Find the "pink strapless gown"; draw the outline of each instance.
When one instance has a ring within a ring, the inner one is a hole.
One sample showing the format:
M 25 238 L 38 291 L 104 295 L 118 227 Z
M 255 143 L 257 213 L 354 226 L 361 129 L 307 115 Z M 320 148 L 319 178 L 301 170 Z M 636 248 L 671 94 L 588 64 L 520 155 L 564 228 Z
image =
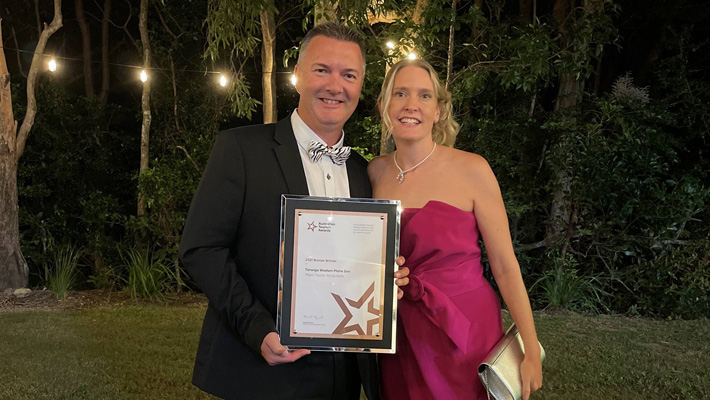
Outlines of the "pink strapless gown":
M 398 302 L 397 354 L 380 356 L 383 399 L 388 400 L 425 400 L 486 399 L 486 394 L 477 374 L 477 366 L 503 334 L 500 303 L 494 290 L 482 275 L 481 252 L 479 245 L 479 232 L 474 214 L 439 201 L 430 201 L 422 209 L 404 209 L 401 222 L 400 254 L 406 258 L 406 265 L 410 270 L 410 284 L 402 288 L 406 295 Z

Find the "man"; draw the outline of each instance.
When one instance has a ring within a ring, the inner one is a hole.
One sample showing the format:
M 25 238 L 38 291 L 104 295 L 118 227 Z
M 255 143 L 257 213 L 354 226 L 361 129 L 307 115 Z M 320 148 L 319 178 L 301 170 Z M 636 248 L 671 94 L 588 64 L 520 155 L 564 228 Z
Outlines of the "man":
M 194 370 L 193 383 L 207 392 L 230 399 L 359 399 L 361 381 L 369 399 L 379 399 L 378 375 L 374 355 L 314 352 L 306 350 L 289 351 L 280 344 L 275 328 L 277 300 L 280 206 L 280 196 L 285 193 L 343 197 L 371 197 L 371 190 L 366 171 L 366 161 L 354 152 L 342 166 L 339 157 L 345 149 L 311 162 L 308 150 L 311 141 L 336 148 L 342 145 L 344 124 L 356 108 L 362 86 L 365 66 L 364 55 L 358 36 L 351 29 L 329 22 L 313 28 L 302 41 L 296 71 L 299 107 L 291 116 L 275 124 L 229 129 L 220 134 L 192 203 L 180 246 L 181 260 L 189 273 L 209 299 Z M 406 284 L 408 271 L 404 268 L 396 273 L 397 284 Z

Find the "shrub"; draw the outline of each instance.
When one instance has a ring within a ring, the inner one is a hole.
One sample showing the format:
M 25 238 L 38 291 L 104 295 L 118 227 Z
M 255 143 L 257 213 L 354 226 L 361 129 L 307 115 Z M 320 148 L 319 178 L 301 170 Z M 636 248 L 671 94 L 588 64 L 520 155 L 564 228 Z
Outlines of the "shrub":
M 53 260 L 53 264 L 51 268 L 45 262 L 44 267 L 44 277 L 47 287 L 50 289 L 57 299 L 65 299 L 68 291 L 73 288 L 78 276 L 78 260 L 82 252 L 70 246 L 61 249 L 55 253 Z
M 667 317 L 692 318 L 710 318 L 710 236 L 706 239 L 675 247 L 662 253 L 655 262 L 639 265 L 629 271 L 625 280 L 629 282 L 637 296 L 637 303 L 630 306 L 637 312 Z
M 573 311 L 598 313 L 604 311 L 609 311 L 605 300 L 610 294 L 603 289 L 605 285 L 604 278 L 593 276 L 579 276 L 577 261 L 570 253 L 563 257 L 548 254 L 553 261 L 553 268 L 548 270 L 530 286 L 530 291 L 535 299 L 546 308 L 565 309 Z
M 164 253 L 155 251 L 140 251 L 136 249 L 130 249 L 121 255 L 122 256 L 128 275 L 126 288 L 133 299 L 142 298 L 155 298 L 162 297 L 164 292 L 171 290 L 171 284 L 175 279 L 174 273 L 166 266 Z
M 114 266 L 104 265 L 98 269 L 94 268 L 94 272 L 88 278 L 87 282 L 93 286 L 98 289 L 112 290 L 116 289 L 119 285 L 121 279 Z

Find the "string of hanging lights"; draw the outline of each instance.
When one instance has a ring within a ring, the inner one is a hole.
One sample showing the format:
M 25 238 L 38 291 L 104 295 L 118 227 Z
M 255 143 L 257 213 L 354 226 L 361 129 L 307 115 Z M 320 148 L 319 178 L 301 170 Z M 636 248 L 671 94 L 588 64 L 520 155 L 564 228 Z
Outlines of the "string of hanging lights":
M 153 67 L 146 69 L 142 66 L 111 62 L 107 64 L 118 68 L 119 67 L 131 68 L 139 70 L 138 76 L 141 82 L 146 82 L 149 78 L 149 71 L 169 71 L 164 68 Z M 53 73 L 58 71 L 59 66 L 57 60 L 80 61 L 85 61 L 81 58 L 59 56 L 43 53 L 45 54 L 39 54 L 49 59 L 46 61 L 47 70 Z M 207 74 L 215 74 L 219 75 L 216 81 L 221 87 L 227 87 L 230 81 L 227 74 L 217 71 L 191 70 L 181 70 L 184 72 L 191 72 Z M 34 52 L 15 48 L 0 46 L 0 50 L 6 49 L 12 51 L 34 54 Z M 276 72 L 279 73 L 285 73 L 291 75 L 289 79 L 292 85 L 296 87 L 297 79 L 294 73 L 288 72 Z M 395 48 L 396 44 L 392 41 L 388 41 L 385 46 L 391 50 Z M 408 53 L 407 58 L 411 60 L 418 58 L 414 51 Z M 98 61 L 92 61 L 92 63 L 101 63 Z

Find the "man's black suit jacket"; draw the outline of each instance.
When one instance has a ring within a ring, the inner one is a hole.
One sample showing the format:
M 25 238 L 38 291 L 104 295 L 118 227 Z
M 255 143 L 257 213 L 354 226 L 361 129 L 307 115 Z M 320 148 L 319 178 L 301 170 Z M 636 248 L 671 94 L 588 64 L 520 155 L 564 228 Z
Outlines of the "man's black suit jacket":
M 308 188 L 298 148 L 289 117 L 275 124 L 235 128 L 221 132 L 215 144 L 190 209 L 179 249 L 182 263 L 190 275 L 209 299 L 196 358 L 193 383 L 207 392 L 229 399 L 289 399 L 309 370 L 304 360 L 316 353 L 289 364 L 268 366 L 260 354 L 260 346 L 266 334 L 275 330 L 275 318 L 277 306 L 280 215 L 281 194 L 308 194 Z M 367 161 L 354 152 L 346 163 L 351 197 L 371 197 L 371 189 L 366 170 Z M 375 356 L 358 354 L 358 363 L 364 387 L 369 399 L 379 399 L 378 375 Z

